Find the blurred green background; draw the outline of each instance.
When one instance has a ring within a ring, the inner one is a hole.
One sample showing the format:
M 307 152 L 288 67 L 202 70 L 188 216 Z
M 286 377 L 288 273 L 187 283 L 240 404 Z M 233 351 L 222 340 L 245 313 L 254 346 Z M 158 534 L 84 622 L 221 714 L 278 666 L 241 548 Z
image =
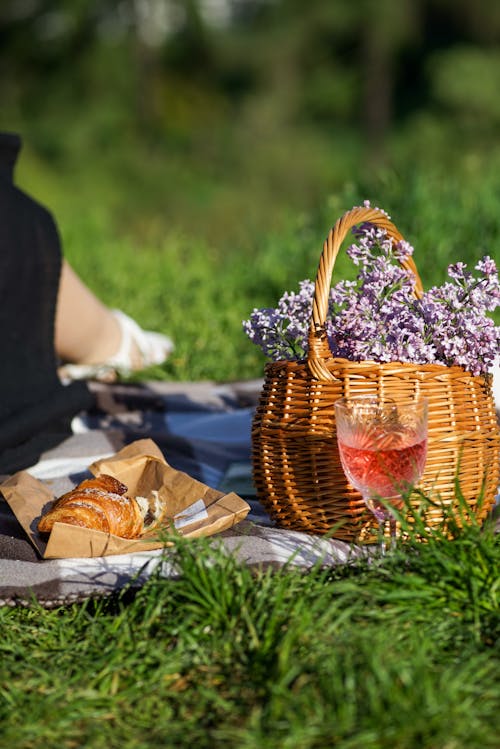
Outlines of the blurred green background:
M 256 306 L 273 305 L 286 288 L 295 288 L 301 278 L 314 277 L 324 235 L 343 212 L 366 198 L 386 209 L 413 246 L 424 285 L 443 282 L 448 262 L 462 260 L 472 263 L 486 253 L 498 258 L 500 230 L 500 2 L 494 0 L 227 0 L 2 0 L 0 7 L 0 128 L 20 132 L 24 142 L 16 182 L 51 209 L 58 220 L 67 257 L 99 296 L 135 316 L 141 324 L 170 333 L 178 344 L 170 362 L 149 375 L 181 379 L 261 376 L 263 360 L 241 333 L 241 321 Z M 338 276 L 351 273 L 343 257 L 335 270 Z

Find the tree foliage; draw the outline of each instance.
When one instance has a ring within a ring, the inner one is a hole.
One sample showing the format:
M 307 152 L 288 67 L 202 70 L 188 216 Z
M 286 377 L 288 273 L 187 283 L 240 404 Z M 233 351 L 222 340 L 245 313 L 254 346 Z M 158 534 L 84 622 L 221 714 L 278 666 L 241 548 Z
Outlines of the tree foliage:
M 228 121 L 271 138 L 283 128 L 312 128 L 333 140 L 339 128 L 359 133 L 376 153 L 383 151 L 388 135 L 398 128 L 419 128 L 423 117 L 460 130 L 460 138 L 481 136 L 486 142 L 494 137 L 500 114 L 496 93 L 500 79 L 500 6 L 496 0 L 351 0 L 154 0 L 2 0 L 0 11 L 0 76 L 5 128 L 12 123 L 34 123 L 38 145 L 55 156 L 57 149 L 50 135 L 57 121 L 59 130 L 69 128 L 105 144 L 112 138 L 137 132 L 153 142 L 162 139 L 181 149 L 201 140 L 203 132 L 223 127 Z

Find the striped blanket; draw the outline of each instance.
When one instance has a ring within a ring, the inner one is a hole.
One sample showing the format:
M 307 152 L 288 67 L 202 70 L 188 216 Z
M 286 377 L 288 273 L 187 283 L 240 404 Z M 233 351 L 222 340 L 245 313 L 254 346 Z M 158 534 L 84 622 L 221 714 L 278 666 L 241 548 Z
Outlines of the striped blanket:
M 190 383 L 90 384 L 96 398 L 95 408 L 78 416 L 73 423 L 73 434 L 61 444 L 41 455 L 39 461 L 27 470 L 36 478 L 48 483 L 56 496 L 71 488 L 88 474 L 87 467 L 95 460 L 112 455 L 129 443 L 146 437 L 154 440 L 171 466 L 216 489 L 235 492 L 250 504 L 250 511 L 245 520 L 213 537 L 209 541 L 251 566 L 292 564 L 306 569 L 318 564 L 330 566 L 374 553 L 369 547 L 355 547 L 342 541 L 276 528 L 255 497 L 251 477 L 250 454 L 250 430 L 253 413 L 263 381 L 257 380 L 220 385 L 210 382 Z M 0 498 L 0 605 L 26 605 L 35 599 L 45 607 L 52 607 L 91 597 L 106 595 L 130 585 L 141 586 L 161 563 L 161 575 L 175 576 L 175 568 L 168 551 L 160 550 L 87 559 L 41 559 L 22 529 L 6 502 Z

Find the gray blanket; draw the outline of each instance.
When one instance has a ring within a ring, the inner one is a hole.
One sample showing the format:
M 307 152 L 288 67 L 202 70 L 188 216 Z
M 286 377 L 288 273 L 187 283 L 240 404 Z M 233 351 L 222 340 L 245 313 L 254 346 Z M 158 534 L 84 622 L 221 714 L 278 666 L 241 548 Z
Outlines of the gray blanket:
M 87 466 L 97 459 L 114 454 L 126 444 L 146 437 L 154 440 L 172 466 L 214 488 L 236 492 L 249 503 L 251 509 L 245 520 L 211 538 L 210 542 L 251 566 L 291 564 L 306 569 L 318 564 L 330 566 L 375 554 L 373 547 L 357 547 L 338 540 L 276 528 L 256 498 L 251 479 L 250 448 L 250 426 L 263 381 L 257 380 L 220 385 L 211 382 L 189 383 L 169 383 L 155 382 L 136 385 L 112 385 L 90 384 L 96 396 L 96 407 L 78 416 L 73 423 L 73 435 L 57 447 L 45 452 L 29 470 L 35 477 L 48 482 L 56 495 L 68 490 L 88 474 Z M 42 560 L 31 544 L 5 501 L 0 498 L 0 605 L 27 605 L 35 601 L 48 608 L 97 596 L 108 595 L 127 586 L 141 586 L 159 565 L 162 576 L 177 575 L 172 552 L 160 550 L 118 556 L 84 559 Z
M 37 478 L 49 482 L 56 496 L 68 490 L 88 474 L 87 466 L 95 460 L 113 454 L 130 442 L 146 437 L 154 440 L 172 466 L 214 488 L 237 493 L 249 503 L 251 509 L 245 520 L 212 538 L 211 543 L 234 555 L 247 565 L 274 565 L 293 564 L 307 569 L 316 564 L 334 565 L 371 552 L 365 547 L 355 548 L 344 542 L 276 528 L 255 497 L 251 477 L 250 450 L 250 430 L 253 413 L 263 381 L 257 380 L 220 385 L 211 382 L 189 383 L 170 383 L 154 382 L 137 385 L 112 385 L 90 384 L 96 396 L 96 407 L 78 416 L 73 423 L 73 435 L 58 446 L 43 453 L 36 464 L 27 470 Z M 95 596 L 107 595 L 126 586 L 140 586 L 161 563 L 161 575 L 176 575 L 173 559 L 163 550 L 89 559 L 41 560 L 5 501 L 0 498 L 0 605 L 27 605 L 34 600 L 46 607 L 52 607 Z

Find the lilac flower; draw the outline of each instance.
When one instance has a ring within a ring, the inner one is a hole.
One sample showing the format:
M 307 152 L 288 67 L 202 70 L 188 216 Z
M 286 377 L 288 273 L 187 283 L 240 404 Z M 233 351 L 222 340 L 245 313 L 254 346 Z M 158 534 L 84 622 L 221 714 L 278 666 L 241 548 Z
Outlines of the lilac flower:
M 400 264 L 414 252 L 406 240 L 395 244 L 380 227 L 365 223 L 352 230 L 356 241 L 346 250 L 359 271 L 355 281 L 340 281 L 330 291 L 328 312 L 325 327 L 332 355 L 355 361 L 368 359 L 383 362 L 398 361 L 419 364 L 433 363 L 462 366 L 475 375 L 485 374 L 490 368 L 500 348 L 500 330 L 487 315 L 500 305 L 500 283 L 495 262 L 487 255 L 475 265 L 476 277 L 462 261 L 449 266 L 447 281 L 440 286 L 431 288 L 419 300 L 415 296 L 416 277 Z M 298 360 L 306 357 L 314 287 L 310 280 L 300 282 L 299 293 L 285 292 L 275 309 L 254 310 L 250 318 L 243 323 L 245 333 L 272 359 Z
M 280 298 L 277 309 L 254 309 L 249 319 L 243 322 L 244 330 L 252 341 L 261 348 L 265 355 L 274 360 L 293 360 L 302 359 L 307 351 L 307 340 L 312 308 L 312 303 L 314 292 L 314 283 L 309 280 L 300 281 L 300 289 L 298 293 L 287 292 Z

